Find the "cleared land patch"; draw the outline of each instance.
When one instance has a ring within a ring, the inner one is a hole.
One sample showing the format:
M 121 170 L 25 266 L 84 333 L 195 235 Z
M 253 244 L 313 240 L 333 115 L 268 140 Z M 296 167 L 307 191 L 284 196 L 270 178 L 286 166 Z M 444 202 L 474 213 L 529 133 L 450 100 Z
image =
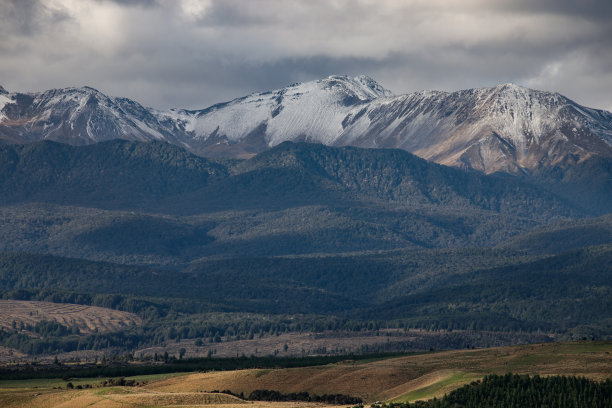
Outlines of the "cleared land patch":
M 96 330 L 101 331 L 109 331 L 118 330 L 131 325 L 138 325 L 143 322 L 137 315 L 130 313 L 101 307 L 72 304 L 65 304 L 35 301 L 0 300 L 0 329 L 7 329 L 18 328 L 22 325 L 34 325 L 38 322 L 45 320 L 50 321 L 55 321 L 66 327 L 78 327 L 81 333 L 90 333 Z
M 353 353 L 374 352 L 378 351 L 401 352 L 425 351 L 431 349 L 462 348 L 461 344 L 469 344 L 478 347 L 491 347 L 515 344 L 538 343 L 552 341 L 552 337 L 546 335 L 497 332 L 478 332 L 458 331 L 449 332 L 414 329 L 405 330 L 397 329 L 384 329 L 358 332 L 332 331 L 316 333 L 287 333 L 257 336 L 253 339 L 230 340 L 226 339 L 220 343 L 211 341 L 207 338 L 197 339 L 203 342 L 196 347 L 196 339 L 183 339 L 178 342 L 170 342 L 162 346 L 154 346 L 136 350 L 136 354 L 142 354 L 146 356 L 161 355 L 165 352 L 176 356 L 183 347 L 186 351 L 185 358 L 204 357 L 214 350 L 214 357 L 234 357 L 242 355 L 259 357 L 272 355 L 280 357 L 329 354 L 347 355 Z
M 11 348 L 0 346 L 0 362 L 7 359 L 12 359 L 23 358 L 27 356 L 17 350 Z

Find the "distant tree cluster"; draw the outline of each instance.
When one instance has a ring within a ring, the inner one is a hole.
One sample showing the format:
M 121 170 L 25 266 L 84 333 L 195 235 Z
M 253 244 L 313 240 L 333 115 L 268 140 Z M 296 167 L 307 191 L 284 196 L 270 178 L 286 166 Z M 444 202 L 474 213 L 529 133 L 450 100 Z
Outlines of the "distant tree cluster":
M 200 358 L 178 359 L 165 353 L 163 359 L 165 364 L 129 364 L 130 356 L 116 356 L 111 360 L 103 359 L 101 364 L 88 363 L 77 365 L 58 364 L 48 365 L 29 364 L 0 367 L 0 378 L 7 380 L 14 380 L 38 378 L 87 378 L 98 377 L 119 378 L 114 380 L 106 380 L 106 384 L 116 384 L 112 381 L 121 381 L 121 377 L 128 377 L 153 374 L 204 371 L 222 371 L 248 369 L 311 367 L 337 363 L 348 358 L 356 361 L 385 358 L 396 356 L 398 354 L 376 354 L 296 357 L 253 357 L 217 358 Z M 226 390 L 221 392 L 231 394 L 231 391 Z
M 131 387 L 140 386 L 145 384 L 145 382 L 140 382 L 134 379 L 126 379 L 125 377 L 122 377 L 118 378 L 110 378 L 100 383 L 100 386 L 103 387 L 126 386 Z
M 342 394 L 325 394 L 320 396 L 316 395 L 312 395 L 306 392 L 284 394 L 273 390 L 255 390 L 249 394 L 247 400 L 258 401 L 270 401 L 274 402 L 291 401 L 319 402 L 336 405 L 358 404 L 362 403 L 362 399 L 358 397 L 354 397 Z

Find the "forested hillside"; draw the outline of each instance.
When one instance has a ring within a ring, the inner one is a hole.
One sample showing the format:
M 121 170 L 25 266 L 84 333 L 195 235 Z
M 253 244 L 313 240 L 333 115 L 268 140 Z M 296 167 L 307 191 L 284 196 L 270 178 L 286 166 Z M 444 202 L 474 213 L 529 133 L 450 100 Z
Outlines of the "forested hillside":
M 431 163 L 400 150 L 337 148 L 301 143 L 285 143 L 247 160 L 207 160 L 167 144 L 112 141 L 78 148 L 50 142 L 20 146 L 0 146 L 2 156 L 0 226 L 0 290 L 3 298 L 63 302 L 107 307 L 139 314 L 144 324 L 111 333 L 100 333 L 67 339 L 51 335 L 39 340 L 17 327 L 3 331 L 1 343 L 28 352 L 70 351 L 76 348 L 141 347 L 179 339 L 234 340 L 266 333 L 336 330 L 373 332 L 382 328 L 503 332 L 534 333 L 565 338 L 602 338 L 612 335 L 611 241 L 608 215 L 591 219 L 585 207 L 518 177 L 481 174 Z M 70 326 L 57 332 L 71 332 Z

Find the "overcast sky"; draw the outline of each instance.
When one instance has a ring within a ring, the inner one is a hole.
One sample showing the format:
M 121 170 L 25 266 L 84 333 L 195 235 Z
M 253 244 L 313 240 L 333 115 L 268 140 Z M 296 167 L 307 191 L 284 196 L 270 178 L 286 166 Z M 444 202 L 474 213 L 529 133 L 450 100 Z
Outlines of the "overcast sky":
M 281 88 L 291 83 L 322 78 L 332 74 L 369 75 L 396 94 L 426 89 L 455 90 L 511 82 L 538 89 L 557 91 L 584 105 L 612 110 L 612 0 L 199 0 L 0 0 L 0 84 L 10 91 L 37 91 L 59 87 L 90 85 L 112 96 L 125 96 L 156 108 L 200 108 L 254 92 Z

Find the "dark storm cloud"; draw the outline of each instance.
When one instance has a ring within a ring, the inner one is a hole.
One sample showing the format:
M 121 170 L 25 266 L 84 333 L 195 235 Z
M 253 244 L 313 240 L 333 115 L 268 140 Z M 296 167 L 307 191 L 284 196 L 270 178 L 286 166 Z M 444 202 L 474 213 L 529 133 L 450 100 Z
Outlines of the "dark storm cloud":
M 512 82 L 541 89 L 558 91 L 586 105 L 612 109 L 612 1 L 524 0 L 405 0 L 66 0 L 0 0 L 0 54 L 0 84 L 15 90 L 40 90 L 52 87 L 90 85 L 110 94 L 128 96 L 150 106 L 198 108 L 253 92 L 278 88 L 294 82 L 316 79 L 333 74 L 368 74 L 396 93 L 427 89 L 453 90 Z

